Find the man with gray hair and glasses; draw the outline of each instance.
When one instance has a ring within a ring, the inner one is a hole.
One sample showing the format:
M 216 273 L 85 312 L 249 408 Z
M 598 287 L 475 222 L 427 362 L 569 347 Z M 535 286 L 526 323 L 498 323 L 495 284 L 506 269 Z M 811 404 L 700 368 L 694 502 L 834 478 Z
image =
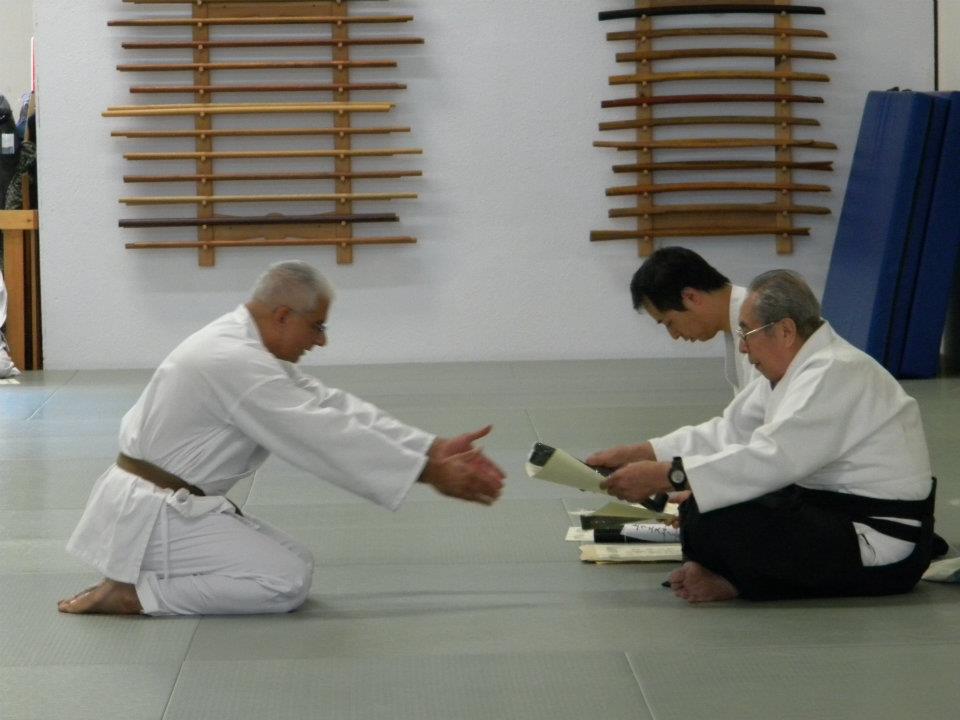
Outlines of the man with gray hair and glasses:
M 96 482 L 80 522 L 69 541 L 67 551 L 98 569 L 105 580 L 59 604 L 60 612 L 167 615 L 267 613 L 292 611 L 305 601 L 311 585 L 313 560 L 309 550 L 286 534 L 244 514 L 224 496 L 235 483 L 252 475 L 271 453 L 308 472 L 389 509 L 397 509 L 415 481 L 427 484 L 445 495 L 489 506 L 500 495 L 504 473 L 472 444 L 490 431 L 490 426 L 446 440 L 401 422 L 373 405 L 302 373 L 295 364 L 306 351 L 326 344 L 326 321 L 334 293 L 328 282 L 309 264 L 293 261 L 273 264 L 259 279 L 249 301 L 188 337 L 162 362 L 138 400 L 121 422 L 118 459 Z
M 693 603 L 742 598 L 755 599 L 892 594 L 910 591 L 928 566 L 931 553 L 935 488 L 918 405 L 882 366 L 838 336 L 820 316 L 819 302 L 799 274 L 777 269 L 754 278 L 741 310 L 738 333 L 741 350 L 761 374 L 733 399 L 721 416 L 636 445 L 616 447 L 600 453 L 615 470 L 604 483 L 608 493 L 635 502 L 657 493 L 679 490 L 687 495 L 681 507 L 681 537 L 686 562 L 669 577 L 674 594 Z

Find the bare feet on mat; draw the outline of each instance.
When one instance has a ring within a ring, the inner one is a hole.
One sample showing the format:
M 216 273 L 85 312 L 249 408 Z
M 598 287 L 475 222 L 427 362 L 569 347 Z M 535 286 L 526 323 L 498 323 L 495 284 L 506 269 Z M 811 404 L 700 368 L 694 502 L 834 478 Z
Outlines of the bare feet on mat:
M 86 589 L 69 599 L 59 601 L 58 608 L 60 612 L 75 614 L 142 614 L 142 608 L 133 585 L 105 579 L 97 585 Z
M 670 586 L 676 596 L 684 599 L 692 603 L 711 602 L 729 600 L 738 597 L 738 590 L 729 581 L 695 562 L 689 560 L 669 576 Z

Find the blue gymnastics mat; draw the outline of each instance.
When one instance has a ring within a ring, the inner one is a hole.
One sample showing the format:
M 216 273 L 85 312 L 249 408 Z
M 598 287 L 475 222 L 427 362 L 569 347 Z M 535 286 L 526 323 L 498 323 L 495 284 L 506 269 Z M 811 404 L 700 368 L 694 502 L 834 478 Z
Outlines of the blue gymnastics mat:
M 903 252 L 913 232 L 924 226 L 930 198 L 919 197 L 925 187 L 929 195 L 930 184 L 922 181 L 924 172 L 931 173 L 934 168 L 924 162 L 928 131 L 936 132 L 934 97 L 920 93 L 892 91 L 868 93 L 838 227 L 822 302 L 823 315 L 841 336 L 879 361 L 884 362 L 894 316 L 893 310 L 903 261 L 912 258 Z M 904 277 L 916 275 L 912 267 Z M 918 214 L 917 221 L 912 221 L 915 208 Z M 938 138 L 931 139 L 939 147 Z
M 956 123 L 960 120 L 955 113 L 951 113 L 951 104 L 948 96 L 925 92 L 933 100 L 924 149 L 914 195 L 914 202 L 907 234 L 904 240 L 900 265 L 900 274 L 894 289 L 889 331 L 882 363 L 894 376 L 901 377 L 904 372 L 902 365 L 908 335 L 915 323 L 928 324 L 924 318 L 913 313 L 912 305 L 922 287 L 924 294 L 930 288 L 921 268 L 921 259 L 930 240 L 929 235 L 933 218 L 933 200 L 938 186 L 941 181 L 940 172 L 942 160 L 950 162 L 943 152 L 947 129 L 952 115 L 953 131 L 957 130 Z M 939 346 L 935 354 L 939 360 Z
M 935 94 L 940 101 L 948 104 L 949 109 L 927 226 L 918 261 L 917 277 L 912 294 L 908 297 L 902 296 L 898 301 L 898 308 L 905 308 L 908 320 L 895 376 L 922 378 L 935 376 L 939 369 L 941 340 L 955 276 L 960 240 L 960 92 Z

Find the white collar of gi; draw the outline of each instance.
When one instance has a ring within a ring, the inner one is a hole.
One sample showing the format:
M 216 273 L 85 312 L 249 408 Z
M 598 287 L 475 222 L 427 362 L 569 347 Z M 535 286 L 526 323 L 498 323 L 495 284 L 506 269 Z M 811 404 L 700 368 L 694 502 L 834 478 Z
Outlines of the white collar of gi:
M 785 373 L 772 392 L 772 399 L 776 399 L 782 396 L 792 379 L 793 374 L 797 373 L 797 368 L 801 367 L 810 357 L 831 345 L 837 337 L 829 323 L 824 320 L 822 325 L 806 340 L 788 367 Z

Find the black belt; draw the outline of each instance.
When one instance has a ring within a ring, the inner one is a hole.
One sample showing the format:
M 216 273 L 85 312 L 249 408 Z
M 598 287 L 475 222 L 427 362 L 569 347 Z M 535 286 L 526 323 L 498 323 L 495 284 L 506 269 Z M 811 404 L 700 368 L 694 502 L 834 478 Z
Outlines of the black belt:
M 840 492 L 817 490 L 798 487 L 799 494 L 804 501 L 816 506 L 840 512 L 848 516 L 851 521 L 866 525 L 885 535 L 913 543 L 919 543 L 924 536 L 924 527 L 909 525 L 882 518 L 895 518 L 918 521 L 924 524 L 932 524 L 935 503 L 936 481 L 934 476 L 929 496 L 922 500 L 902 500 L 875 498 Z

